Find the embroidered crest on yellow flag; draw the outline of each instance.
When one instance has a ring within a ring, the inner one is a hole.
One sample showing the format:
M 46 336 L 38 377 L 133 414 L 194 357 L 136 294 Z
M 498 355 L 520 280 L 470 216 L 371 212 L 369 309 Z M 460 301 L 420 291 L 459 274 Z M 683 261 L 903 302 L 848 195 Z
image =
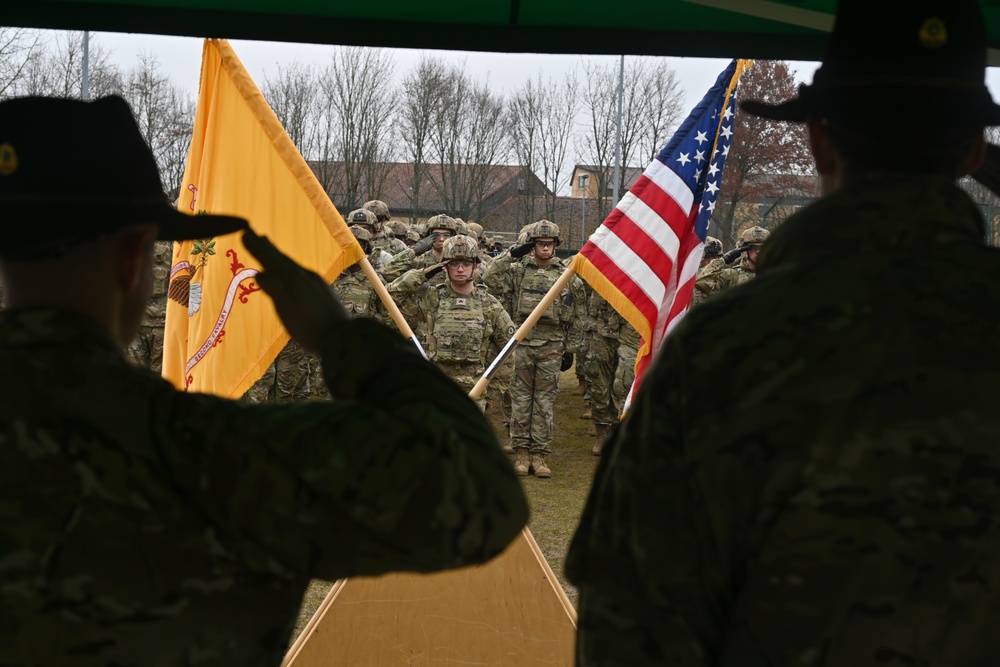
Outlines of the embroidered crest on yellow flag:
M 245 217 L 258 234 L 269 236 L 284 252 L 331 283 L 343 270 L 363 257 L 360 246 L 226 40 L 205 40 L 198 103 L 192 142 L 177 208 L 188 213 L 224 213 Z M 239 233 L 174 244 L 164 340 L 163 376 L 181 389 L 238 398 L 260 378 L 289 339 L 269 299 L 256 284 L 257 263 L 241 244 Z

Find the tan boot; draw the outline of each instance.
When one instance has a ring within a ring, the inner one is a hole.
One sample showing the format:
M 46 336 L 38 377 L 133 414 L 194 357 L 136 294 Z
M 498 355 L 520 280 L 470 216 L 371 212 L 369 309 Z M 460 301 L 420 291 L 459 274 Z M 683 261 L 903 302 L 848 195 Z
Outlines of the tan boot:
M 530 459 L 529 451 L 525 448 L 517 449 L 517 457 L 514 466 L 515 471 L 518 475 L 525 476 L 529 475 Z
M 596 436 L 596 441 L 592 449 L 592 454 L 595 456 L 600 456 L 602 452 L 605 441 L 610 434 L 611 428 L 609 425 L 603 424 L 595 424 Z
M 534 474 L 537 478 L 550 478 L 552 474 L 550 469 L 545 465 L 544 457 L 540 454 L 531 454 L 531 467 L 533 468 Z
M 588 407 L 585 413 L 581 415 L 581 419 L 589 420 L 592 419 L 592 411 L 591 407 L 588 406 Z
M 571 395 L 582 396 L 586 393 L 586 387 L 584 383 L 580 382 L 576 388 Z
M 511 441 L 509 439 L 502 447 L 502 451 L 506 454 L 514 454 L 515 452 Z

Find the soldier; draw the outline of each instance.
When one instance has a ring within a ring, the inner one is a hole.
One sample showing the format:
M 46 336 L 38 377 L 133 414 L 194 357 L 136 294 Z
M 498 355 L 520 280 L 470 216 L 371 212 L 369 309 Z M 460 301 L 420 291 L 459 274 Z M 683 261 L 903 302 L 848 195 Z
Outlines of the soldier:
M 337 278 L 332 286 L 338 297 L 351 317 L 371 317 L 389 326 L 395 326 L 373 286 L 359 264 L 355 263 L 343 271 Z M 367 229 L 360 226 L 351 226 L 350 230 L 366 253 L 370 252 L 371 246 L 371 236 Z
M 476 240 L 468 236 L 460 235 L 447 239 L 442 250 L 442 263 L 429 268 L 411 270 L 389 285 L 390 294 L 417 294 L 417 308 L 424 322 L 422 329 L 426 332 L 426 350 L 429 357 L 468 394 L 514 332 L 513 323 L 497 299 L 489 294 L 485 286 L 475 283 L 475 274 L 481 259 Z M 443 283 L 433 284 L 426 282 L 443 269 L 446 279 Z M 481 410 L 485 411 L 485 396 L 476 400 Z
M 323 378 L 321 360 L 317 355 L 310 354 L 295 341 L 291 339 L 283 348 L 264 374 L 243 396 L 246 401 L 252 403 L 277 402 L 291 402 L 305 400 L 320 400 L 330 398 Z M 381 302 L 358 263 L 342 271 L 332 286 L 348 313 L 350 317 L 372 317 L 388 325 L 391 319 L 381 306 Z M 352 225 L 350 229 L 367 255 L 371 250 L 370 233 L 361 225 Z
M 768 239 L 770 232 L 759 226 L 754 226 L 744 231 L 740 237 L 740 247 L 726 254 L 722 264 L 716 262 L 699 271 L 696 279 L 695 292 L 700 293 L 695 303 L 699 303 L 705 299 L 724 290 L 752 280 L 756 274 L 756 265 L 762 244 Z M 734 266 L 729 266 L 738 256 L 739 260 Z
M 372 235 L 372 245 L 374 249 L 384 251 L 392 257 L 406 249 L 405 244 L 399 239 L 385 233 L 385 226 L 390 220 L 390 213 L 387 205 L 382 200 L 372 200 L 365 203 L 362 208 L 373 213 L 376 219 L 369 230 Z
M 366 209 L 356 209 L 349 214 L 346 221 L 349 226 L 359 226 L 365 229 L 374 237 L 374 230 L 376 226 L 380 226 L 374 213 Z M 393 254 L 383 248 L 377 247 L 373 241 L 369 246 L 371 249 L 367 256 L 369 261 L 377 271 L 382 271 L 392 258 Z
M 442 261 L 442 251 L 445 241 L 457 234 L 457 226 L 455 220 L 449 216 L 441 214 L 429 218 L 426 224 L 427 235 L 418 242 L 394 256 L 390 262 L 385 266 L 382 272 L 387 281 L 393 281 L 399 277 L 406 271 L 415 268 L 427 268 Z
M 308 351 L 320 355 L 334 400 L 260 407 L 181 389 L 125 360 L 124 350 L 138 331 L 153 282 L 154 242 L 222 236 L 248 227 L 243 219 L 214 215 L 188 216 L 171 207 L 163 193 L 155 161 L 122 97 L 87 102 L 65 99 L 23 98 L 0 101 L 0 267 L 8 301 L 0 316 L 0 588 L 0 665 L 278 665 L 287 648 L 303 594 L 313 577 L 330 580 L 402 570 L 423 572 L 489 561 L 519 534 L 528 514 L 521 486 L 486 420 L 460 390 L 398 334 L 369 319 L 349 320 L 327 284 L 248 229 L 241 240 L 263 269 L 256 279 L 293 337 Z
M 564 354 L 572 354 L 579 349 L 581 327 L 579 310 L 583 308 L 580 280 L 574 277 L 574 282 L 563 291 L 521 343 L 515 349 L 515 372 L 509 389 L 512 402 L 510 429 L 511 444 L 517 455 L 514 471 L 524 476 L 533 471 L 535 477 L 546 478 L 552 476 L 544 458 L 551 452 L 553 426 L 553 404 L 558 388 L 559 376 Z M 554 253 L 559 241 L 559 227 L 550 221 L 541 220 L 528 226 L 525 231 L 525 242 L 495 259 L 484 271 L 483 279 L 494 294 L 511 295 L 517 325 L 522 323 L 548 292 L 565 270 L 566 266 Z
M 595 443 L 592 449 L 592 455 L 601 456 L 603 444 L 618 416 L 612 396 L 618 358 L 619 332 L 623 319 L 614 309 L 595 289 L 589 297 L 588 312 L 593 318 L 593 327 L 588 337 L 585 352 L 587 359 L 586 370 L 590 396 L 591 414 L 595 429 Z
M 621 318 L 618 335 L 617 359 L 615 363 L 615 374 L 612 395 L 615 414 L 619 420 L 622 416 L 627 396 L 632 387 L 635 377 L 635 366 L 641 342 L 641 337 L 637 330 L 625 319 Z M 603 449 L 604 443 L 600 443 Z
M 697 287 L 697 280 L 709 275 L 717 272 L 724 268 L 726 264 L 723 255 L 723 246 L 720 240 L 714 237 L 708 236 L 704 245 L 704 252 L 699 267 L 696 279 L 696 286 L 693 292 L 691 306 L 693 307 L 704 301 L 710 295 Z
M 1000 529 L 1000 415 L 995 402 L 1000 369 L 1000 251 L 985 244 L 982 213 L 957 182 L 984 160 L 984 127 L 1000 125 L 1000 110 L 985 85 L 987 40 L 981 4 L 972 0 L 841 0 L 822 65 L 795 98 L 779 104 L 743 101 L 743 111 L 769 119 L 805 123 L 824 197 L 788 218 L 763 245 L 755 278 L 694 308 L 665 340 L 601 465 L 567 560 L 566 573 L 580 589 L 577 665 L 989 666 L 1000 656 Z

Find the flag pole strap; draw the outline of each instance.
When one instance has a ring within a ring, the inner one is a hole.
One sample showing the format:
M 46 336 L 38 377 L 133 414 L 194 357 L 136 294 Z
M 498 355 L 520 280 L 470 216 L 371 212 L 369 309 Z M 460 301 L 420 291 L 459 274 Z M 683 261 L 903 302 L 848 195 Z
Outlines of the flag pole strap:
M 514 349 L 518 343 L 522 342 L 577 272 L 571 265 L 561 275 L 531 313 L 524 321 L 501 351 L 497 357 L 489 366 L 484 374 L 469 393 L 469 397 L 476 400 L 482 395 L 496 371 Z
M 428 356 L 385 286 L 367 257 L 363 256 L 360 261 L 362 269 L 384 305 L 402 334 L 413 342 L 426 361 Z

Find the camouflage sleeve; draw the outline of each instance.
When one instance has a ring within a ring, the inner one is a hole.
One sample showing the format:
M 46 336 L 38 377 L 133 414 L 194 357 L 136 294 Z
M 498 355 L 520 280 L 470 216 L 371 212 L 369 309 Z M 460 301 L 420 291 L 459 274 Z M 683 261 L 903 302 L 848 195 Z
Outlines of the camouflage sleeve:
M 683 423 L 683 376 L 668 343 L 648 372 L 632 410 L 605 447 L 584 513 L 567 557 L 565 574 L 580 589 L 577 665 L 678 665 L 691 666 L 716 664 L 709 651 L 721 645 L 724 628 L 717 622 L 727 573 L 708 528 L 725 529 L 704 517 L 705 505 L 685 465 L 680 428 Z
M 412 268 L 416 256 L 412 249 L 408 248 L 407 249 L 395 255 L 384 266 L 381 272 L 387 282 L 391 282 L 397 279 L 406 271 Z
M 394 296 L 399 295 L 411 295 L 416 293 L 422 285 L 426 284 L 427 280 L 422 269 L 411 269 L 402 274 L 401 276 L 387 285 L 388 292 Z
M 500 552 L 525 525 L 528 509 L 518 478 L 499 447 L 490 424 L 459 387 L 417 353 L 408 341 L 370 319 L 343 322 L 323 352 L 324 375 L 332 400 L 253 407 L 204 395 L 179 393 L 166 384 L 161 408 L 171 424 L 188 424 L 184 443 L 162 442 L 162 455 L 183 493 L 231 537 L 242 541 L 248 553 L 258 554 L 262 568 L 299 572 L 331 580 L 348 576 L 378 574 L 393 570 L 426 571 L 486 561 Z
M 573 276 L 568 287 L 571 307 L 571 314 L 566 329 L 565 347 L 567 352 L 577 353 L 583 348 L 583 335 L 586 327 L 587 311 L 587 302 L 585 284 L 578 276 Z
M 497 257 L 485 267 L 480 267 L 479 274 L 480 279 L 487 287 L 491 294 L 498 296 L 508 294 L 512 292 L 511 275 L 513 266 L 511 257 L 506 252 Z
M 699 271 L 695 284 L 695 288 L 706 295 L 712 295 L 736 284 L 737 278 L 736 272 L 725 266 L 711 268 L 711 264 Z

